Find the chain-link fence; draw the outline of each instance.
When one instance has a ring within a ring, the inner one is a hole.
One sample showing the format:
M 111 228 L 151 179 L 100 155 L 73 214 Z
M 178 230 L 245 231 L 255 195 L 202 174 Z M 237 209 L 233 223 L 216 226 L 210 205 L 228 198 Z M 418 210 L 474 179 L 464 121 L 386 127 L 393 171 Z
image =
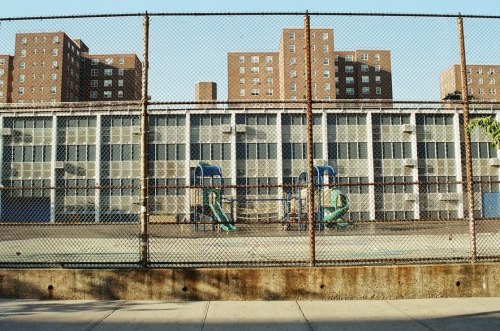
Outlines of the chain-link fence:
M 0 199 L 0 265 L 5 267 L 34 266 L 90 267 L 94 266 L 143 267 L 271 266 L 500 261 L 500 159 L 493 141 L 498 140 L 500 65 L 494 40 L 500 31 L 500 17 L 439 15 L 303 13 L 145 14 L 0 19 L 0 149 L 2 153 Z M 469 132 L 465 128 L 475 117 L 496 119 L 489 127 L 476 127 Z

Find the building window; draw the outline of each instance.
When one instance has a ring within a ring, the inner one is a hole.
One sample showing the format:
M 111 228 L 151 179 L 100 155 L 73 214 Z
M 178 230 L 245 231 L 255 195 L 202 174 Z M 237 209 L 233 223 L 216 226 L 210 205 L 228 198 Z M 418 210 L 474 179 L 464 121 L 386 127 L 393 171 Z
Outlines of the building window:
M 245 74 L 245 68 L 243 67 L 239 67 L 239 73 L 243 74 L 244 72 Z
M 0 87 L 3 87 L 4 83 L 4 81 L 2 80 L 0 80 Z
M 361 54 L 361 60 L 368 60 L 368 54 L 364 53 L 366 54 Z
M 52 73 L 51 76 L 51 80 L 53 81 L 57 80 L 57 74 L 56 73 Z
M 295 40 L 295 33 L 294 32 L 291 32 L 288 34 L 289 40 Z
M 119 76 L 123 76 L 124 74 L 125 69 L 121 68 L 118 69 L 118 74 Z
M 245 84 L 245 78 L 240 78 L 239 81 L 240 86 L 241 85 Z
M 484 94 L 484 89 L 483 88 L 479 88 L 478 90 L 478 94 L 480 94 L 480 95 Z
M 57 56 L 58 54 L 58 49 L 52 49 L 52 54 L 53 56 Z
M 369 66 L 365 64 L 361 65 L 361 71 L 364 72 L 368 72 L 369 70 Z
M 20 56 L 23 57 L 27 56 L 26 55 L 26 50 L 21 50 L 20 52 Z
M 107 76 L 112 76 L 113 72 L 113 69 L 104 69 L 104 75 Z
M 331 87 L 330 83 L 325 83 L 324 86 L 324 90 L 327 91 L 331 89 Z
M 467 83 L 470 84 L 472 83 L 472 78 L 467 78 Z
M 91 76 L 98 76 L 98 69 L 91 69 Z
M 251 73 L 259 73 L 259 67 L 251 67 Z
M 58 44 L 59 42 L 59 37 L 58 36 L 54 36 L 53 39 L 53 44 Z
M 329 58 L 323 58 L 323 64 L 325 65 L 329 65 Z
M 478 84 L 482 85 L 484 81 L 483 78 L 479 78 L 478 80 Z
M 105 99 L 106 98 L 107 99 L 112 98 L 112 91 L 104 91 L 103 95 Z
M 296 78 L 297 77 L 297 73 L 296 70 L 292 70 L 291 72 L 290 70 L 290 77 L 292 78 Z
M 295 45 L 289 45 L 289 52 L 291 53 L 295 53 Z
M 290 86 L 290 90 L 292 91 L 296 91 L 296 83 L 291 83 Z
M 245 96 L 245 90 L 244 89 L 240 89 L 240 91 L 239 95 L 241 96 Z
M 5 65 L 5 59 L 0 59 L 0 65 Z
M 98 80 L 91 80 L 91 87 L 98 87 Z
M 124 91 L 120 90 L 118 92 L 118 98 L 123 98 L 123 92 Z
M 471 95 L 473 94 L 473 89 L 472 88 L 468 88 L 468 94 Z
M 381 76 L 375 76 L 375 81 L 376 83 L 380 83 L 381 81 Z
M 337 96 L 340 95 L 340 89 L 338 88 L 336 88 L 336 94 Z
M 252 78 L 252 85 L 256 85 L 260 84 L 260 79 L 258 78 Z
M 96 91 L 91 91 L 90 94 L 90 98 L 95 99 L 97 98 L 98 94 L 98 92 Z
M 124 81 L 122 80 L 118 80 L 118 85 L 119 87 L 123 87 L 124 85 Z
M 370 92 L 370 88 L 368 87 L 362 87 L 362 94 L 369 94 Z
M 257 96 L 260 94 L 260 90 L 258 89 L 252 89 L 251 92 L 252 95 Z
M 496 89 L 492 88 L 490 88 L 489 91 L 490 94 L 496 94 Z
M 18 93 L 19 95 L 23 95 L 24 93 L 24 87 L 18 87 Z
M 259 63 L 259 56 L 251 56 L 251 62 L 254 63 Z
M 273 89 L 266 89 L 266 95 L 268 96 L 272 96 L 273 94 Z
M 345 66 L 345 72 L 348 73 L 353 73 L 354 71 L 354 66 Z
M 245 57 L 243 56 L 239 56 L 239 61 L 240 63 L 244 63 Z
M 290 60 L 290 65 L 296 65 L 297 62 L 295 57 L 291 57 Z
M 380 60 L 380 54 L 376 53 L 378 54 L 374 54 L 374 59 L 378 61 Z
M 369 83 L 369 76 L 362 76 L 362 83 Z
M 354 84 L 354 77 L 347 77 L 345 78 L 346 84 Z
M 273 71 L 273 67 L 266 67 L 265 69 L 266 73 L 272 73 Z
M 346 88 L 346 94 L 349 95 L 354 95 L 354 88 Z
M 91 65 L 99 65 L 100 61 L 98 58 L 93 58 L 91 61 Z
M 111 87 L 112 85 L 112 80 L 104 80 L 104 87 Z
M 353 55 L 346 55 L 345 57 L 345 61 L 348 62 L 353 62 L 354 58 Z
M 478 73 L 476 74 L 482 74 L 483 72 L 482 68 L 477 68 L 476 72 Z
M 266 79 L 266 84 L 273 84 L 273 78 L 269 77 L 267 78 Z
M 323 77 L 325 78 L 329 78 L 330 77 L 330 73 L 329 70 L 325 70 L 323 73 Z
M 322 34 L 322 39 L 324 40 L 328 40 L 329 36 L 328 37 L 328 32 L 327 34 L 326 32 Z
M 19 82 L 24 82 L 25 80 L 25 76 L 26 75 L 22 74 L 20 76 L 19 74 L 18 80 L 19 78 Z
M 119 58 L 119 64 L 123 65 L 125 63 L 125 59 L 122 57 L 123 58 Z
M 379 65 L 377 65 L 374 67 L 375 71 L 376 72 L 380 72 L 381 70 L 381 66 Z
M 111 58 L 105 58 L 104 63 L 107 65 L 111 65 L 113 63 L 113 59 Z
M 266 58 L 266 63 L 272 63 L 273 61 L 273 57 L 271 56 L 266 56 L 265 60 Z
M 382 90 L 381 87 L 376 87 L 376 93 L 377 95 L 381 95 L 382 94 Z
M 50 91 L 51 94 L 56 94 L 57 90 L 57 87 L 55 86 L 51 86 Z
M 323 45 L 322 50 L 323 48 L 323 52 L 328 52 L 329 50 L 329 49 L 328 45 Z
M 489 78 L 489 84 L 495 84 L 496 82 L 495 78 Z

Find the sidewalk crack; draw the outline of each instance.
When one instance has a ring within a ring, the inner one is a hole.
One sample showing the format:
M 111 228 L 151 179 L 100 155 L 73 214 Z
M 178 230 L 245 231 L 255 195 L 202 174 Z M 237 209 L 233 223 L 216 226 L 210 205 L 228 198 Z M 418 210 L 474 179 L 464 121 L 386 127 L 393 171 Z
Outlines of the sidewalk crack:
M 127 301 L 128 300 L 125 300 L 118 305 L 115 308 L 98 320 L 90 325 L 89 327 L 85 329 L 85 331 L 89 331 L 93 329 L 106 319 L 112 314 L 123 306 Z

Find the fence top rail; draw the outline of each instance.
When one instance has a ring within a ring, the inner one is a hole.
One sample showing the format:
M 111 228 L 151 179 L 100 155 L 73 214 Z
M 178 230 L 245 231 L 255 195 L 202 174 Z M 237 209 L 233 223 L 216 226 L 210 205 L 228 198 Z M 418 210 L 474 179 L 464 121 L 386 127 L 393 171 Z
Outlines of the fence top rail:
M 358 16 L 391 17 L 416 17 L 439 18 L 455 18 L 460 17 L 464 18 L 491 19 L 500 19 L 500 15 L 485 15 L 463 14 L 459 13 L 453 14 L 440 13 L 442 14 L 430 13 L 393 13 L 375 12 L 371 13 L 363 12 L 310 12 L 306 11 L 302 12 L 162 12 L 150 13 L 146 11 L 141 13 L 119 13 L 97 14 L 65 15 L 28 16 L 24 17 L 0 17 L 0 22 L 34 20 L 46 20 L 69 19 L 100 18 L 125 17 L 156 16 L 241 16 L 302 16 L 306 14 L 310 16 Z

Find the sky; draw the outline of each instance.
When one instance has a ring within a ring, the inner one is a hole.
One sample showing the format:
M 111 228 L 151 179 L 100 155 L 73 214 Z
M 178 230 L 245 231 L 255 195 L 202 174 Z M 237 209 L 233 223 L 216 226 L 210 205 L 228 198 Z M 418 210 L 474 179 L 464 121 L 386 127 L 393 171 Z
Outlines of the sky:
M 194 96 L 194 82 L 199 81 L 215 81 L 218 85 L 218 99 L 225 99 L 227 95 L 227 51 L 274 51 L 278 49 L 281 30 L 286 27 L 302 27 L 304 17 L 298 16 L 168 16 L 164 17 L 152 16 L 150 22 L 150 93 L 154 100 L 192 100 Z M 456 18 L 440 18 L 341 16 L 324 16 L 311 16 L 311 27 L 333 27 L 335 35 L 334 46 L 336 50 L 373 49 L 391 49 L 394 99 L 402 100 L 439 100 L 439 73 L 459 60 Z M 251 12 L 276 12 L 369 13 L 461 14 L 468 15 L 500 15 L 500 4 L 498 0 L 412 0 L 311 0 L 307 1 L 287 0 L 212 0 L 142 0 L 47 0 L 20 0 L 4 5 L 0 14 L 1 18 L 97 14 L 152 13 Z M 14 37 L 17 32 L 63 31 L 75 39 L 82 39 L 90 47 L 90 53 L 136 53 L 142 60 L 142 17 L 127 18 L 11 21 L 2 20 L 0 27 L 0 54 L 13 53 Z M 500 45 L 496 42 L 500 33 L 500 19 L 470 19 L 464 21 L 467 56 L 467 63 L 500 64 Z

